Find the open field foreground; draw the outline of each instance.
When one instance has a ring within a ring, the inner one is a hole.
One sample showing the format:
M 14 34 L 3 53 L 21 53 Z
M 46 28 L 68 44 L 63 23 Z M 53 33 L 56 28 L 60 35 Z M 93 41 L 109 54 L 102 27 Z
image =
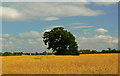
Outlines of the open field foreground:
M 117 74 L 118 72 L 118 54 L 83 54 L 79 56 L 57 56 L 51 55 L 51 56 L 46 55 L 32 56 L 3 56 L 2 59 L 2 74 Z

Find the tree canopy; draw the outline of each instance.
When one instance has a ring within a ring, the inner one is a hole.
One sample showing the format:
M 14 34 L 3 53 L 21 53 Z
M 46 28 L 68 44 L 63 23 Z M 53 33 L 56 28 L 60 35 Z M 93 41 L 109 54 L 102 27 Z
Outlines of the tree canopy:
M 44 32 L 43 36 L 43 40 L 46 46 L 47 45 L 48 46 L 47 49 L 52 49 L 54 53 L 55 51 L 55 54 L 60 55 L 78 55 L 79 54 L 78 49 L 77 42 L 76 44 L 75 38 L 71 33 L 66 30 L 65 31 L 63 27 L 56 27 L 54 28 L 50 31 L 48 31 Z

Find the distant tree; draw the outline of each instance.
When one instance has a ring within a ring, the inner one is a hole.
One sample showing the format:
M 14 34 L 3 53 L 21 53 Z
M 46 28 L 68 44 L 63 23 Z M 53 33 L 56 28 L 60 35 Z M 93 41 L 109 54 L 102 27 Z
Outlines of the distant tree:
M 1 55 L 4 56 L 11 56 L 14 55 L 10 52 L 5 52 Z
M 14 52 L 13 55 L 22 55 L 24 53 L 20 52 Z
M 97 51 L 96 50 L 92 50 L 91 53 L 97 53 Z
M 79 54 L 78 49 L 77 43 L 75 42 L 75 38 L 71 33 L 66 30 L 65 31 L 63 27 L 56 27 L 54 28 L 50 31 L 45 32 L 43 35 L 43 40 L 46 46 L 47 44 L 48 46 L 47 50 L 48 49 L 52 49 L 54 53 L 55 51 L 56 53 L 54 54 L 61 55 L 78 55 Z
M 108 48 L 108 52 L 111 53 L 112 52 L 111 48 Z
M 0 52 L 0 56 L 2 56 L 3 53 Z
M 102 53 L 106 53 L 106 50 L 102 50 Z
M 24 53 L 24 55 L 30 55 L 30 53 Z
M 83 51 L 87 52 L 85 53 L 91 53 L 90 49 L 87 49 Z
M 45 51 L 44 50 L 43 55 L 47 55 L 47 52 Z
M 53 55 L 53 53 L 48 53 L 50 52 L 46 53 L 49 55 Z
M 110 50 L 113 52 L 111 53 L 117 53 L 117 50 L 115 49 Z
M 31 53 L 31 55 L 36 55 L 36 53 Z
M 90 49 L 86 49 L 84 50 L 79 50 L 79 53 L 88 54 L 89 54 L 91 53 Z
M 120 50 L 117 50 L 117 53 L 120 53 Z
M 39 55 L 38 51 L 37 53 L 36 51 L 35 55 Z

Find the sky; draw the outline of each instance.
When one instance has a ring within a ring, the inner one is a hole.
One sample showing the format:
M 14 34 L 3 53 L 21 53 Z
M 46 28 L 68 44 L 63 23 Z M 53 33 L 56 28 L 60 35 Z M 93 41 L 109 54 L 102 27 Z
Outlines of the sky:
M 79 49 L 88 49 L 101 51 L 101 50 L 109 48 L 113 48 L 117 49 L 118 47 L 118 3 L 110 2 L 3 2 L 0 6 L 2 10 L 2 14 L 0 14 L 2 18 L 2 34 L 0 34 L 1 37 L 0 40 L 2 40 L 2 52 L 7 51 L 14 52 L 18 51 L 27 52 L 37 52 L 50 51 L 52 50 L 47 50 L 47 46 L 44 45 L 42 38 L 45 31 L 50 30 L 55 27 L 61 26 L 65 29 L 71 32 L 76 38 L 76 42 L 78 43 Z

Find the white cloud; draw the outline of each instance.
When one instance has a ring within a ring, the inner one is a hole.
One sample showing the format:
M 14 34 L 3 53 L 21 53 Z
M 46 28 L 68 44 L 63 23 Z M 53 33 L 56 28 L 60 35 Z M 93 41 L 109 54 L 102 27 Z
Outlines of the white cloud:
M 80 28 L 85 28 L 94 27 L 92 26 L 76 26 L 71 28 L 77 29 Z
M 112 39 L 112 37 L 111 36 L 101 35 L 96 35 L 95 38 L 98 39 Z
M 118 43 L 118 39 L 115 39 L 111 41 L 114 43 Z
M 1 10 L 2 8 L 2 12 L 0 12 L 0 17 L 2 17 L 3 22 L 4 20 L 8 21 L 12 21 L 16 20 L 14 21 L 19 20 L 23 20 L 24 16 L 18 11 L 17 10 L 17 9 L 6 7 L 0 7 Z
M 70 1 L 66 0 L 2 0 L 2 2 L 85 2 L 83 3 L 88 2 L 118 2 L 120 0 L 68 0 Z
M 46 30 L 43 32 L 50 32 L 52 30 Z
M 36 40 L 31 39 L 27 41 L 29 42 L 27 43 L 32 44 L 37 44 L 39 42 L 34 41 Z
M 97 29 L 96 28 L 95 32 L 102 33 L 103 34 L 107 32 L 108 32 L 108 30 L 101 28 Z
M 95 2 L 96 5 L 103 6 L 107 6 L 115 4 L 117 2 Z
M 5 46 L 5 47 L 11 47 L 12 48 L 14 46 L 14 43 L 13 42 L 9 40 L 9 41 L 6 42 L 5 44 L 3 44 L 3 47 Z M 12 46 L 12 47 L 11 46 Z
M 80 25 L 85 23 L 72 23 L 72 24 L 69 25 L 79 25 L 80 24 Z
M 0 38 L 0 42 L 1 41 L 3 40 L 2 44 L 3 46 L 2 45 L 3 51 L 17 51 L 32 52 L 37 52 L 35 51 L 41 52 L 47 50 L 46 48 L 47 48 L 44 44 L 42 38 L 41 34 L 42 36 L 42 34 L 37 31 L 32 31 L 28 32 L 20 33 L 16 35 L 11 35 L 8 37 L 4 37 L 4 41 L 3 38 Z
M 15 37 L 13 36 L 12 36 L 8 38 L 10 39 L 8 40 L 12 41 L 16 44 L 24 44 L 24 39 Z
M 41 34 L 39 32 L 35 31 L 29 31 L 31 32 L 20 33 L 17 35 L 21 38 L 37 38 L 41 37 Z
M 33 44 L 31 45 L 35 44 L 39 44 L 37 45 L 43 44 L 43 42 L 42 38 L 37 38 L 35 39 L 28 39 L 28 44 Z
M 36 41 L 42 41 L 42 38 L 37 38 Z
M 0 37 L 9 37 L 11 35 L 9 34 L 0 34 Z
M 87 0 L 89 3 L 89 1 L 92 2 L 119 2 L 119 0 Z
M 4 39 L 0 38 L 0 40 L 3 40 L 3 50 L 6 51 L 21 51 L 30 52 L 34 52 L 38 51 L 39 52 L 47 50 L 47 46 L 44 45 L 42 38 L 42 33 L 40 33 L 37 31 L 31 31 L 29 32 L 21 33 L 15 36 L 11 35 L 8 37 L 4 37 Z M 118 42 L 118 38 L 117 37 L 113 37 L 109 35 L 95 35 L 91 37 L 82 37 L 81 35 L 81 37 L 74 35 L 77 39 L 76 40 L 78 44 L 80 49 L 95 49 L 100 50 L 105 49 L 110 47 L 111 48 L 115 48 L 117 49 Z
M 50 21 L 55 20 L 59 20 L 59 18 L 57 17 L 48 17 L 43 20 L 46 20 Z
M 75 0 L 77 1 L 69 0 L 70 1 L 66 0 L 2 0 L 2 2 L 89 2 L 86 0 Z
M 43 32 L 41 33 L 44 34 L 46 32 L 50 32 L 52 30 L 46 30 Z
M 41 19 L 45 20 L 44 19 L 46 20 L 45 18 L 47 18 L 47 20 L 53 20 L 58 19 L 61 17 L 77 16 L 97 16 L 103 14 L 104 14 L 104 12 L 100 10 L 93 10 L 85 6 L 91 3 L 86 2 L 82 3 L 74 3 L 70 2 L 66 3 L 62 2 L 61 4 L 61 2 L 55 3 L 39 2 L 35 3 L 3 3 L 4 6 L 8 6 L 7 7 L 3 7 L 3 16 L 4 14 L 3 18 L 9 20 L 16 20 L 14 19 L 21 20 Z M 48 18 L 46 17 L 52 17 L 50 18 L 52 19 Z M 56 18 L 52 18 L 53 17 L 58 17 Z M 12 12 L 11 13 L 11 14 L 8 13 Z M 22 7 L 23 6 L 25 7 Z M 21 16 L 22 15 L 24 16 Z
M 85 29 L 82 31 L 86 32 L 91 30 L 90 29 Z
M 65 27 L 61 25 L 58 26 L 54 26 L 51 28 L 60 27 Z
M 84 32 L 84 35 L 91 35 L 93 33 L 89 32 Z
M 53 26 L 46 27 L 44 32 L 41 33 L 44 34 L 46 32 L 48 32 L 52 30 L 53 28 L 58 27 L 65 27 L 62 25 L 56 25 L 58 26 L 52 25 Z
M 3 38 L 0 38 L 0 42 L 5 41 L 7 39 Z
M 2 37 L 9 37 L 11 35 L 9 34 L 3 34 Z
M 96 35 L 92 37 L 79 37 L 77 40 L 80 46 L 79 48 L 82 49 L 86 49 L 84 48 L 89 49 L 94 49 L 101 50 L 109 48 L 116 48 L 117 50 L 118 46 L 117 48 L 118 43 L 118 39 L 108 35 Z

